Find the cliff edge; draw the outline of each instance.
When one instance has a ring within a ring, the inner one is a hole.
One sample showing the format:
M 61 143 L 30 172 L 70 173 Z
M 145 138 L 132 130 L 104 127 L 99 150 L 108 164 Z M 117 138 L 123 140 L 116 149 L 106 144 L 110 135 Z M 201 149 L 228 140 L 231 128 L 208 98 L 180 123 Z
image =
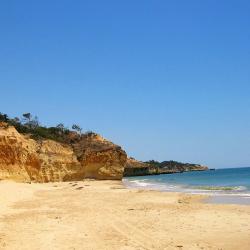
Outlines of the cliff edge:
M 63 143 L 48 139 L 33 140 L 30 136 L 19 133 L 13 126 L 10 126 L 6 123 L 2 122 L 0 124 L 0 179 L 11 179 L 22 182 L 32 181 L 37 182 L 49 182 L 62 181 L 81 180 L 85 178 L 106 179 L 113 179 L 118 180 L 122 179 L 124 168 L 127 158 L 125 151 L 120 147 L 110 142 L 98 135 L 93 133 L 79 136 L 75 133 L 70 134 L 68 143 Z

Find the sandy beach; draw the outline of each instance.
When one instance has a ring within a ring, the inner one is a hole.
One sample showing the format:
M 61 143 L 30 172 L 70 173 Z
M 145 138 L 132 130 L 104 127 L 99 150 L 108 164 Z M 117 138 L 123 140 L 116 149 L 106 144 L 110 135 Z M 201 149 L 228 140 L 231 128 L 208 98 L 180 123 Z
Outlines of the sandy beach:
M 86 180 L 79 182 L 73 182 L 38 184 L 26 184 L 4 181 L 0 181 L 0 249 L 86 249 L 124 250 L 135 249 L 232 249 L 250 250 L 250 206 L 238 205 L 222 205 L 206 204 L 202 202 L 202 197 L 175 193 L 167 193 L 145 190 L 126 189 L 120 181 L 96 181 Z

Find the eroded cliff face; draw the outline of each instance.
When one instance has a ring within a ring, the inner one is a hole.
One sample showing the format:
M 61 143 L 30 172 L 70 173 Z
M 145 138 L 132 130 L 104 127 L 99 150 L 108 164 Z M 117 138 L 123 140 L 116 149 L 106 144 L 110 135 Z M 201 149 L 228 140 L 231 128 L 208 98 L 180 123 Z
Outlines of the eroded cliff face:
M 37 144 L 37 156 L 40 162 L 39 181 L 42 182 L 66 181 L 75 180 L 80 180 L 84 178 L 84 170 L 77 158 L 73 150 L 70 146 L 56 142 L 51 140 L 43 140 Z
M 124 176 L 137 176 L 146 175 L 150 175 L 151 173 L 152 172 L 150 167 L 149 164 L 147 164 L 143 162 L 137 160 L 133 158 L 128 158 L 125 167 L 124 172 Z
M 73 147 L 78 159 L 83 167 L 84 168 L 85 178 L 106 179 L 115 179 L 119 180 L 122 179 L 125 165 L 127 160 L 127 156 L 125 152 L 118 146 L 106 140 L 100 136 L 95 134 L 88 136 L 83 136 L 77 143 L 73 144 Z
M 28 181 L 33 180 L 38 178 L 40 167 L 40 163 L 38 158 L 36 154 L 36 145 L 35 141 L 26 138 L 18 133 L 14 127 L 8 127 L 5 123 L 1 123 L 0 126 L 0 179 L 13 179 L 19 181 Z
M 28 181 L 45 182 L 80 180 L 85 178 L 106 179 L 121 179 L 123 175 L 124 167 L 127 158 L 126 154 L 121 148 L 106 140 L 98 135 L 84 136 L 70 144 L 64 144 L 50 140 L 44 140 L 36 141 L 17 132 L 15 128 L 4 123 L 0 123 L 0 179 L 11 179 L 24 182 Z
M 155 167 L 150 165 L 150 164 L 140 161 L 137 160 L 133 158 L 128 158 L 124 169 L 124 176 L 137 176 L 150 175 L 154 175 L 159 174 L 159 169 Z

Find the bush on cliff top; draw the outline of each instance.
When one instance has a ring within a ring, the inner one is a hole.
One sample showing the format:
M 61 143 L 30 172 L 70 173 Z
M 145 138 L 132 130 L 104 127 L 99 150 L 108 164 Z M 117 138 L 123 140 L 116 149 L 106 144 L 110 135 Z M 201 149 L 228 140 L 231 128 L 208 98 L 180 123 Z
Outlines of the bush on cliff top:
M 14 117 L 16 118 L 11 118 L 6 114 L 0 113 L 0 122 L 4 122 L 11 126 L 14 126 L 19 133 L 26 134 L 30 134 L 32 138 L 36 140 L 43 139 L 49 139 L 64 143 L 70 143 L 74 142 L 78 140 L 83 136 L 87 136 L 96 135 L 96 133 L 89 131 L 83 134 L 82 133 L 82 128 L 78 125 L 74 124 L 72 127 L 73 131 L 67 128 L 61 123 L 60 123 L 55 127 L 49 127 L 43 126 L 39 123 L 38 118 L 39 117 L 34 116 L 34 117 L 29 113 L 27 113 L 23 114 L 22 118 Z
M 194 168 L 201 165 L 188 163 L 183 163 L 176 161 L 172 161 L 174 160 L 160 162 L 153 160 L 152 160 L 144 162 L 146 163 L 153 167 L 160 168 L 168 168 L 170 170 L 174 170 L 176 169 L 180 171 L 184 171 L 186 169 L 192 170 Z

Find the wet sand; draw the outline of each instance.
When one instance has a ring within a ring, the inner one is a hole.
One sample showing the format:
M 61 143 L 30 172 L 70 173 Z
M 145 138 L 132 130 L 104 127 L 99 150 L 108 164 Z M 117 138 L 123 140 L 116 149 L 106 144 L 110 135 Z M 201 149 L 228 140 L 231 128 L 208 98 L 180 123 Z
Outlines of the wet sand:
M 244 205 L 250 205 L 250 198 L 249 196 L 245 196 L 229 195 L 213 195 L 209 197 L 205 200 L 205 201 L 212 204 L 227 204 Z

